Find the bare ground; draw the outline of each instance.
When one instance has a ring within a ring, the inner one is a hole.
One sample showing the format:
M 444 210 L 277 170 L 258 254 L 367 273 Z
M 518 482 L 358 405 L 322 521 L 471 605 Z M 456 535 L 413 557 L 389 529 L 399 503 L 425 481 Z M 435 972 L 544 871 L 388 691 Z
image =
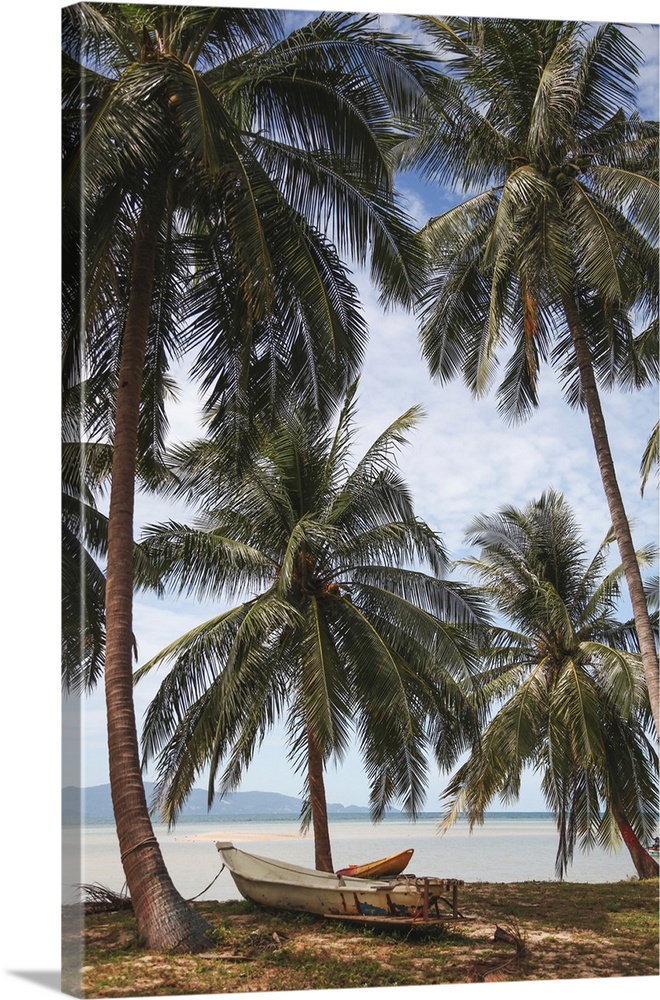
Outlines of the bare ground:
M 217 947 L 204 955 L 171 956 L 146 952 L 140 947 L 132 910 L 87 914 L 83 925 L 82 996 L 109 997 L 251 992 L 376 986 L 617 977 L 658 975 L 658 880 L 592 884 L 544 882 L 514 883 L 473 883 L 465 886 L 458 901 L 462 911 L 476 918 L 428 930 L 377 930 L 302 914 L 268 911 L 244 902 L 195 904 L 215 928 Z M 64 936 L 78 933 L 74 925 L 66 931 L 72 914 L 65 914 Z

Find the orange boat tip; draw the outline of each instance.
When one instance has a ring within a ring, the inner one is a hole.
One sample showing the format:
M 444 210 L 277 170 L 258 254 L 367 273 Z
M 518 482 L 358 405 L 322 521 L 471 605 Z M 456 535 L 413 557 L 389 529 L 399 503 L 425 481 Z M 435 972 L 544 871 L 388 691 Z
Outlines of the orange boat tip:
M 371 862 L 359 865 L 352 864 L 336 871 L 337 876 L 349 876 L 377 878 L 382 877 L 396 877 L 405 867 L 414 853 L 414 849 L 407 849 L 394 855 Z

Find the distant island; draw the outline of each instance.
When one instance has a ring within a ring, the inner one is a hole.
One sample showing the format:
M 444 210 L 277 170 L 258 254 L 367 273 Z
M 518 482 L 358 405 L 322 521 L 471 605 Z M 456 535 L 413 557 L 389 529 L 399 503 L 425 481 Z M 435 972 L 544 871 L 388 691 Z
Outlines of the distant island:
M 251 791 L 231 793 L 215 799 L 210 811 L 207 807 L 207 790 L 197 788 L 192 790 L 181 814 L 181 819 L 213 817 L 284 815 L 300 816 L 301 799 L 273 792 Z M 85 788 L 66 786 L 62 792 L 62 819 L 64 823 L 114 821 L 109 783 Z M 354 813 L 369 814 L 369 807 L 336 803 L 328 803 L 328 813 Z M 144 782 L 148 800 L 153 796 L 154 782 Z

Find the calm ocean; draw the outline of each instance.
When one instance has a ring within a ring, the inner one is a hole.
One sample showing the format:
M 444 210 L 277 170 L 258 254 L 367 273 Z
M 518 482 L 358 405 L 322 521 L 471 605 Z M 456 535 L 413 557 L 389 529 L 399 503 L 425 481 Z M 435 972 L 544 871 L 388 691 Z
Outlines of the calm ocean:
M 390 816 L 375 826 L 362 814 L 345 814 L 331 817 L 330 829 L 334 866 L 338 868 L 379 858 L 406 848 L 413 848 L 415 853 L 406 871 L 413 874 L 460 878 L 468 882 L 480 881 L 497 882 L 553 880 L 557 835 L 552 816 L 542 813 L 487 813 L 485 824 L 470 833 L 467 823 L 460 821 L 442 836 L 438 835 L 438 814 L 425 813 L 414 824 L 403 816 Z M 265 816 L 181 820 L 173 831 L 158 825 L 156 831 L 169 872 L 184 898 L 197 897 L 214 878 L 222 866 L 213 841 L 225 839 L 250 852 L 313 867 L 313 842 L 311 834 L 301 837 L 297 817 Z M 113 825 L 85 825 L 82 837 L 82 883 L 98 883 L 117 891 L 122 890 L 124 879 Z M 597 848 L 585 854 L 578 849 L 565 879 L 576 882 L 609 882 L 635 877 L 635 871 L 626 848 L 610 853 Z M 200 898 L 222 900 L 241 898 L 226 869 Z M 75 888 L 65 887 L 65 902 L 75 899 Z

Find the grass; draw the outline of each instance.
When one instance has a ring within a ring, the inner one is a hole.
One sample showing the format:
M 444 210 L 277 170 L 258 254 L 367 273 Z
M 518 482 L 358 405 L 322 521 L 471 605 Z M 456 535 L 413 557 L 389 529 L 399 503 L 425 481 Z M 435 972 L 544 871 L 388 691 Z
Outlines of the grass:
M 658 880 L 632 881 L 592 884 L 535 882 L 521 883 L 473 883 L 465 886 L 458 901 L 463 912 L 477 915 L 475 920 L 415 931 L 383 931 L 299 914 L 262 910 L 247 902 L 195 903 L 214 928 L 217 948 L 205 954 L 171 956 L 147 952 L 140 946 L 132 910 L 89 914 L 84 921 L 83 997 L 150 996 L 480 982 L 592 978 L 597 968 L 599 977 L 658 976 Z M 501 929 L 508 940 L 494 940 L 495 928 Z

